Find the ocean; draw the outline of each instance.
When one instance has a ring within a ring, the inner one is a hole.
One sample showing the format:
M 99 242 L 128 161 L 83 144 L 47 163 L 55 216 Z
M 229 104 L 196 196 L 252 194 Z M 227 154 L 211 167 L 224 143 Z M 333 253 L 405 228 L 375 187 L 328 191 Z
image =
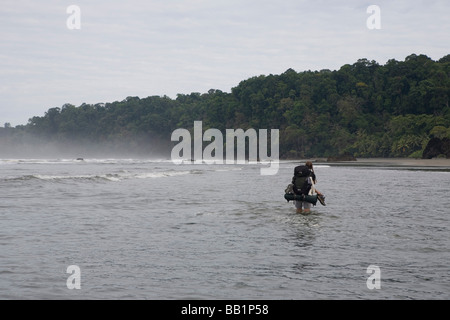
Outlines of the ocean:
M 169 160 L 141 159 L 3 159 L 0 164 L 0 299 L 142 299 L 157 300 L 212 299 L 264 300 L 345 299 L 421 299 L 442 300 L 450 298 L 450 216 L 450 168 L 407 166 L 314 163 L 318 180 L 317 187 L 326 197 L 326 206 L 317 204 L 309 214 L 297 214 L 292 202 L 288 203 L 283 196 L 298 162 L 282 161 L 277 175 L 261 176 L 263 164 L 215 165 L 185 163 L 177 166 Z

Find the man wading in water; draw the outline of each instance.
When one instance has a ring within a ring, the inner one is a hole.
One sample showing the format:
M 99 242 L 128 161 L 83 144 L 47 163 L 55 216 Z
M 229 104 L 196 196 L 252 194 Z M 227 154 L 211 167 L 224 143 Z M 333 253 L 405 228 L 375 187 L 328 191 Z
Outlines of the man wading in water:
M 294 176 L 292 180 L 292 184 L 294 185 L 294 193 L 297 194 L 311 195 L 318 194 L 318 199 L 322 205 L 325 205 L 325 198 L 323 194 L 317 189 L 315 187 L 316 182 L 317 182 L 313 167 L 312 161 L 307 161 L 304 166 L 299 166 L 294 169 Z M 309 213 L 311 208 L 311 203 L 304 201 L 299 201 L 295 200 L 294 203 L 297 209 L 297 213 Z

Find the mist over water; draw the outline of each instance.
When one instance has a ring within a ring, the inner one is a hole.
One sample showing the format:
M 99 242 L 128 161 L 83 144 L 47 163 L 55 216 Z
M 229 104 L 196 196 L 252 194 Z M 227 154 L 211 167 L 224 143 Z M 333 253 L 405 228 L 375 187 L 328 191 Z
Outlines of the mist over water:
M 125 139 L 119 136 L 102 140 L 98 139 L 94 142 L 90 139 L 75 138 L 71 139 L 58 138 L 58 136 L 42 137 L 19 131 L 13 135 L 0 135 L 0 158 L 7 159 L 76 159 L 80 158 L 113 159 L 131 158 L 158 159 L 170 159 L 171 145 L 170 141 L 148 134 L 135 134 L 133 139 Z
M 294 205 L 283 200 L 284 189 L 291 179 L 295 163 L 281 162 L 278 174 L 273 176 L 260 176 L 261 165 L 175 165 L 167 159 L 105 158 L 37 158 L 31 159 L 0 159 L 0 299 L 339 299 L 446 299 L 450 298 L 449 237 L 448 198 L 450 173 L 444 170 L 421 170 L 417 168 L 315 165 L 319 188 L 326 196 L 327 206 L 317 205 L 308 216 L 296 214 Z M 65 284 L 69 276 L 66 272 L 69 265 L 78 265 L 81 271 L 81 290 L 69 290 Z M 379 266 L 381 270 L 381 290 L 369 290 L 367 284 L 369 264 Z

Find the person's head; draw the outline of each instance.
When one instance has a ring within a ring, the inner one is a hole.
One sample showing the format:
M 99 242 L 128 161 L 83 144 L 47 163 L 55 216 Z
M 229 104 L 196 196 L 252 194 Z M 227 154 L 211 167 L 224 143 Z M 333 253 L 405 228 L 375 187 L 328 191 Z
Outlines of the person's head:
M 308 161 L 304 164 L 310 169 L 311 175 L 311 176 L 313 179 L 314 183 L 316 183 L 316 181 L 317 183 L 316 178 L 313 167 L 313 163 L 310 161 Z

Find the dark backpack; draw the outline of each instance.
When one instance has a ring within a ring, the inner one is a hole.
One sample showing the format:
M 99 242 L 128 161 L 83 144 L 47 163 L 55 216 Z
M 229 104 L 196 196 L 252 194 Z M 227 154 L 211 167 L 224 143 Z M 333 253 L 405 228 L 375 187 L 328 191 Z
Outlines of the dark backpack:
M 292 184 L 294 185 L 293 189 L 295 194 L 299 194 L 308 195 L 309 192 L 311 188 L 311 185 L 309 177 L 311 176 L 311 170 L 306 166 L 299 166 L 294 169 L 294 176 L 292 180 Z

